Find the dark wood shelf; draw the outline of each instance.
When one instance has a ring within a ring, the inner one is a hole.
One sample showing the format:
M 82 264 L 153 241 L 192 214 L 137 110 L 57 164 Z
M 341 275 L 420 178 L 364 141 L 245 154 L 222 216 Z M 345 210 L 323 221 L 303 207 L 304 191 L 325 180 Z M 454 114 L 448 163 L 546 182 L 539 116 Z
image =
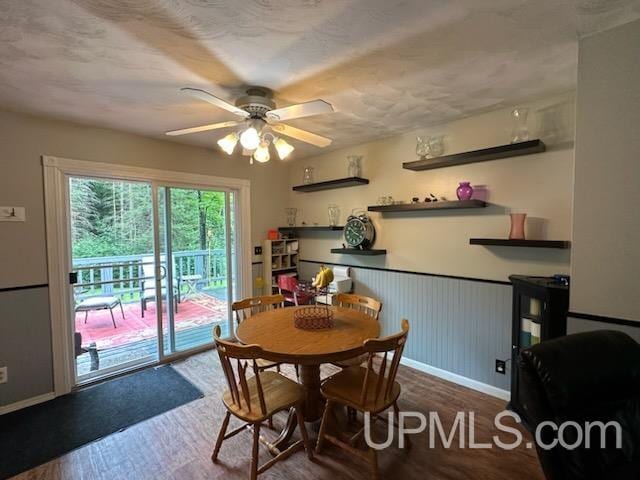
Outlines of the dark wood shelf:
M 498 246 L 519 247 L 550 248 L 561 249 L 570 249 L 570 241 L 558 240 L 520 240 L 500 239 L 478 238 L 470 238 L 470 245 Z
M 284 273 L 296 271 L 297 269 L 297 265 L 295 265 L 295 266 L 272 269 L 272 272 Z
M 433 158 L 403 163 L 403 168 L 416 171 L 428 170 L 453 166 L 481 162 L 497 159 L 513 157 L 543 152 L 547 149 L 544 142 L 538 139 L 521 142 L 482 149 L 454 154 Z
M 487 206 L 485 201 L 471 199 L 473 200 L 453 201 L 448 201 L 426 202 L 403 204 L 387 205 L 377 205 L 368 207 L 368 211 L 380 212 L 384 213 L 389 212 L 401 212 L 420 211 L 435 210 L 458 209 L 483 208 Z
M 300 185 L 292 187 L 293 191 L 304 192 L 312 192 L 324 190 L 341 188 L 364 185 L 369 184 L 369 180 L 361 177 L 349 177 L 345 178 L 315 183 Z
M 345 254 L 358 255 L 371 256 L 386 255 L 387 251 L 384 249 L 367 249 L 363 250 L 354 248 L 335 248 L 331 249 L 331 253 L 336 254 Z
M 344 228 L 344 226 L 326 226 L 313 225 L 309 226 L 305 226 L 283 227 L 279 227 L 278 230 L 281 233 L 293 233 L 302 234 L 305 232 L 330 231 L 342 231 Z

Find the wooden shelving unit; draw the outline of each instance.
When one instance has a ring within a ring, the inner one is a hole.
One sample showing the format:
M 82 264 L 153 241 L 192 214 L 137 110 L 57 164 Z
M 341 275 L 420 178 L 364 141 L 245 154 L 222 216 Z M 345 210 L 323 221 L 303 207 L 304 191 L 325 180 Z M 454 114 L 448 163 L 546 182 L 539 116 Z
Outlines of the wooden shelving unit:
M 387 251 L 386 249 L 366 249 L 364 250 L 352 248 L 335 248 L 331 249 L 331 253 L 336 254 L 348 254 L 352 255 L 373 256 L 386 255 Z
M 349 187 L 364 185 L 369 184 L 369 180 L 361 177 L 348 177 L 344 178 L 308 184 L 300 185 L 292 187 L 292 190 L 300 192 L 313 192 L 325 190 Z
M 307 232 L 313 232 L 336 231 L 342 231 L 344 228 L 344 226 L 322 226 L 314 225 L 312 226 L 305 226 L 283 227 L 279 227 L 278 230 L 281 233 L 291 233 L 301 235 Z
M 501 239 L 479 238 L 471 238 L 469 242 L 472 245 L 495 246 L 518 247 L 548 248 L 561 249 L 570 249 L 570 241 L 558 240 L 519 240 Z
M 484 208 L 488 205 L 485 201 L 471 199 L 473 200 L 425 202 L 405 204 L 385 205 L 368 206 L 368 211 L 380 212 L 384 213 L 391 212 L 401 212 L 424 211 L 436 210 L 459 209 Z
M 273 286 L 277 284 L 276 279 L 277 275 L 286 273 L 297 274 L 299 258 L 299 245 L 297 237 L 292 239 L 266 240 L 263 243 L 263 265 L 264 295 L 271 295 L 273 292 Z
M 504 158 L 526 155 L 543 152 L 547 149 L 543 141 L 538 139 L 522 142 L 503 145 L 471 151 L 459 153 L 433 158 L 403 163 L 403 168 L 416 171 L 428 170 L 453 166 L 487 161 Z

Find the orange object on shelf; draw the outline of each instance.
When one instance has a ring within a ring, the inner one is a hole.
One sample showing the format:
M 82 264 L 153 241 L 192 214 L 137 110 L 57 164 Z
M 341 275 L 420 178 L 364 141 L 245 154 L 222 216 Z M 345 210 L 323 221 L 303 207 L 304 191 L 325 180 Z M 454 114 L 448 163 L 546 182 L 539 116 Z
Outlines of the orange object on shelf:
M 278 231 L 274 229 L 269 229 L 268 232 L 267 238 L 270 240 L 278 240 L 279 238 L 279 233 Z

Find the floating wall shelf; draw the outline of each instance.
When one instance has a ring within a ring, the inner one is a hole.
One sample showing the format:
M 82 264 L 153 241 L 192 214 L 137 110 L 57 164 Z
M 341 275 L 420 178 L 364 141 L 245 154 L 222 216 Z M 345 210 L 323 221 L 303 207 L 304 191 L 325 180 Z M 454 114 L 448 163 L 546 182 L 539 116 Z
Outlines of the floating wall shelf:
M 452 201 L 422 202 L 418 203 L 368 206 L 368 211 L 380 212 L 384 213 L 389 212 L 403 212 L 420 211 L 435 210 L 458 209 L 483 208 L 487 206 L 485 201 L 471 199 L 473 200 Z
M 281 233 L 291 233 L 302 234 L 306 232 L 332 231 L 342 231 L 344 228 L 344 226 L 323 226 L 314 225 L 310 226 L 305 226 L 283 227 L 279 227 L 278 230 Z
M 497 246 L 520 247 L 548 248 L 563 249 L 570 249 L 570 241 L 556 240 L 521 240 L 499 239 L 477 238 L 471 238 L 469 243 L 472 245 Z
M 331 253 L 336 254 L 345 254 L 358 255 L 371 256 L 386 255 L 387 251 L 384 249 L 367 249 L 363 250 L 354 248 L 335 248 L 331 249 Z
M 546 148 L 544 142 L 538 139 L 528 141 L 504 145 L 432 158 L 403 163 L 403 168 L 416 171 L 428 170 L 466 164 L 481 162 L 497 159 L 519 156 L 543 152 Z
M 292 187 L 293 191 L 304 192 L 312 192 L 324 190 L 357 186 L 369 184 L 369 180 L 361 177 L 349 177 L 345 178 L 309 184 L 300 185 Z

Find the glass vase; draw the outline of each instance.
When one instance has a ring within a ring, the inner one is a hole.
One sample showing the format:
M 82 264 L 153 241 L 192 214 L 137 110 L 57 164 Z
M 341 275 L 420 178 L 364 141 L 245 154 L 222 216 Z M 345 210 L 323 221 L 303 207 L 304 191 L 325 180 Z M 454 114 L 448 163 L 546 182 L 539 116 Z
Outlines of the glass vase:
M 337 226 L 339 222 L 340 214 L 340 209 L 337 205 L 333 204 L 328 205 L 328 209 L 329 225 L 332 226 Z
M 287 225 L 290 227 L 294 227 L 296 224 L 297 209 L 295 208 L 285 208 L 285 210 L 287 221 Z
M 419 159 L 426 159 L 430 154 L 430 142 L 431 138 L 427 136 L 417 136 L 416 139 L 417 143 L 416 144 L 416 153 Z
M 347 156 L 348 164 L 348 177 L 362 177 L 362 165 L 361 163 L 363 156 L 359 155 L 353 155 Z
M 432 136 L 429 140 L 429 156 L 432 158 L 441 156 L 444 152 L 444 138 L 441 134 L 437 136 Z
M 527 125 L 527 121 L 529 110 L 526 108 L 517 108 L 512 111 L 513 122 L 513 127 L 512 134 L 511 143 L 517 143 L 527 141 L 529 140 L 530 136 Z
M 511 213 L 510 216 L 511 222 L 511 226 L 509 236 L 510 240 L 525 240 L 525 221 L 527 214 L 525 213 Z
M 305 185 L 314 183 L 314 168 L 312 167 L 305 167 L 303 175 L 303 184 L 306 184 Z
M 460 182 L 456 190 L 456 193 L 459 200 L 470 200 L 473 194 L 473 188 L 468 181 Z

